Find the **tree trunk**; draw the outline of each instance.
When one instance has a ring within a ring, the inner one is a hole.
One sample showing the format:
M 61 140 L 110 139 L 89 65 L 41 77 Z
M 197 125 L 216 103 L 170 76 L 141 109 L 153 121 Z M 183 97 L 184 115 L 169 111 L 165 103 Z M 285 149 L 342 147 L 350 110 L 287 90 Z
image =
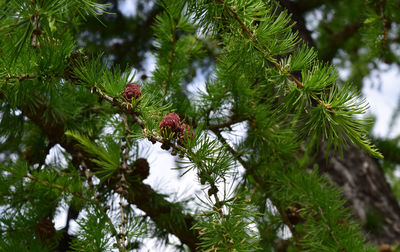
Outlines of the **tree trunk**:
M 320 171 L 325 173 L 329 179 L 339 186 L 343 188 L 343 192 L 344 198 L 348 200 L 347 205 L 353 209 L 353 213 L 356 218 L 361 221 L 363 229 L 367 234 L 366 237 L 368 241 L 378 244 L 394 244 L 400 242 L 400 208 L 397 200 L 393 195 L 382 170 L 376 161 L 354 146 L 349 147 L 344 153 L 342 158 L 339 153 L 331 154 L 326 161 L 324 145 L 319 153 L 316 161 L 320 167 Z

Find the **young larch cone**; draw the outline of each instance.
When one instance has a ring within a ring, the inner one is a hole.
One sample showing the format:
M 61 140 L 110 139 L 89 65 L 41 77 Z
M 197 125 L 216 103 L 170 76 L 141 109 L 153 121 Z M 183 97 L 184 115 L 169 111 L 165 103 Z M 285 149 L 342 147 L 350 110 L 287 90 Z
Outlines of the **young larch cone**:
M 125 88 L 122 94 L 122 97 L 129 102 L 133 100 L 131 99 L 136 99 L 140 98 L 142 94 L 139 85 L 135 83 L 129 83 Z
M 180 133 L 182 129 L 181 128 L 181 124 L 179 115 L 175 113 L 170 113 L 165 116 L 162 119 L 159 126 L 160 130 L 168 133 Z

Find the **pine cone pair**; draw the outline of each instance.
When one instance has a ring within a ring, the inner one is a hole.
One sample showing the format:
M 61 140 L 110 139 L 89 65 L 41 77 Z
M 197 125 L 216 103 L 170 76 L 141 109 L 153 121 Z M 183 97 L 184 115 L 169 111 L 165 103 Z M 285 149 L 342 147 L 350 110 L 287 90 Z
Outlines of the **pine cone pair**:
M 181 121 L 179 115 L 175 113 L 170 113 L 165 116 L 162 119 L 159 126 L 162 132 L 166 133 L 167 135 L 173 133 L 175 137 L 176 135 L 178 138 L 178 144 L 183 145 L 183 143 L 187 141 L 189 136 L 189 138 L 193 138 L 194 134 L 189 125 L 185 124 L 186 123 L 181 124 Z

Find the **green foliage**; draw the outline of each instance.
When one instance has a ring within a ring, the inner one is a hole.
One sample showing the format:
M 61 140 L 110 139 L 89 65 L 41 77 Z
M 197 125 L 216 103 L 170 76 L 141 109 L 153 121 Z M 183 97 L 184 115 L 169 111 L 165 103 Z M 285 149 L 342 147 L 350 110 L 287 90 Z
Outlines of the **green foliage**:
M 20 160 L 11 166 L 1 166 L 2 175 L 1 186 L 2 192 L 8 192 L 1 197 L 2 211 L 0 215 L 1 230 L 3 239 L 0 244 L 1 249 L 9 249 L 12 251 L 30 251 L 31 249 L 41 251 L 54 251 L 60 237 L 60 233 L 50 232 L 48 237 L 44 234 L 40 232 L 41 228 L 40 223 L 44 220 L 48 219 L 55 215 L 55 210 L 62 201 L 70 202 L 71 198 L 61 193 L 61 188 L 66 191 L 78 193 L 82 193 L 82 184 L 79 175 L 75 172 L 61 176 L 56 172 L 57 168 L 53 166 L 53 169 L 39 172 L 32 172 L 33 176 L 28 173 L 29 168 L 26 162 Z M 18 199 L 14 198 L 17 194 L 21 197 Z M 30 177 L 32 179 L 26 180 Z
M 77 222 L 80 228 L 77 234 L 77 238 L 73 240 L 71 247 L 74 251 L 106 251 L 111 250 L 112 246 L 112 240 L 110 240 L 110 234 L 113 231 L 108 222 L 107 223 L 108 218 L 102 211 L 95 207 L 86 211 L 90 214 L 84 218 Z
M 361 147 L 372 155 L 378 158 L 383 158 L 382 154 L 375 149 L 365 137 L 367 133 L 363 125 L 366 122 L 361 119 L 356 118 L 354 115 L 359 114 L 364 114 L 367 108 L 365 100 L 360 100 L 360 95 L 356 92 L 351 90 L 351 86 L 347 85 L 337 92 L 337 88 L 331 88 L 329 95 L 323 95 L 320 104 L 316 107 L 312 108 L 310 112 L 310 116 L 305 119 L 304 130 L 304 135 L 311 135 L 316 133 L 320 136 L 328 140 L 329 146 L 333 144 L 341 153 L 346 143 L 347 139 L 339 136 L 345 135 L 352 143 Z
M 203 251 L 260 251 L 261 249 L 258 245 L 258 234 L 254 231 L 249 224 L 253 223 L 255 217 L 248 213 L 256 213 L 255 209 L 247 201 L 238 197 L 225 200 L 225 206 L 223 210 L 227 211 L 222 220 L 217 208 L 215 209 L 212 202 L 202 202 L 210 209 L 202 214 L 205 216 L 193 227 L 198 230 L 202 238 L 202 242 L 199 245 Z
M 77 140 L 85 151 L 89 154 L 93 155 L 95 157 L 90 159 L 92 161 L 102 168 L 102 169 L 95 172 L 99 179 L 103 182 L 109 177 L 118 169 L 120 161 L 120 144 L 114 141 L 111 137 L 105 138 L 105 145 L 98 145 L 94 143 L 88 138 L 84 136 L 77 132 L 66 131 L 64 135 L 69 136 Z
M 23 244 L 29 244 L 30 248 L 43 251 L 56 249 L 61 236 L 68 235 L 67 230 L 54 231 L 55 235 L 46 240 L 32 231 L 44 220 L 54 220 L 59 206 L 67 204 L 79 226 L 68 248 L 74 251 L 125 251 L 142 239 L 153 235 L 167 243 L 169 234 L 176 235 L 190 250 L 219 251 L 277 251 L 282 230 L 289 229 L 292 235 L 287 240 L 291 251 L 369 251 L 356 223 L 352 221 L 339 191 L 328 183 L 313 166 L 313 151 L 325 140 L 328 150 L 343 152 L 348 144 L 354 144 L 376 158 L 384 157 L 366 138 L 368 121 L 359 116 L 366 112 L 368 105 L 350 84 L 338 85 L 338 73 L 333 65 L 319 61 L 315 49 L 302 44 L 293 27 L 291 16 L 273 1 L 247 0 L 182 1 L 172 0 L 157 2 L 161 11 L 153 25 L 156 66 L 149 79 L 138 82 L 143 96 L 128 103 L 120 97 L 127 84 L 136 80 L 130 68 L 111 64 L 110 57 L 99 52 L 89 55 L 89 48 L 78 48 L 82 43 L 74 34 L 89 15 L 107 14 L 106 6 L 92 1 L 32 1 L 14 0 L 0 5 L 0 77 L 1 111 L 0 136 L 5 140 L 0 149 L 12 154 L 0 167 L 0 206 L 5 209 L 0 215 L 0 232 L 7 234 L 0 244 L 0 250 L 20 249 Z M 150 149 L 143 142 L 160 143 L 162 148 L 177 158 L 183 176 L 193 171 L 205 195 L 196 195 L 200 206 L 191 210 L 186 202 L 175 202 L 144 183 L 151 169 L 146 161 L 137 157 Z M 206 81 L 205 90 L 195 94 L 189 91 L 186 84 L 193 80 L 192 67 L 210 56 L 215 63 L 209 68 L 212 73 Z M 161 117 L 174 111 L 180 115 L 180 122 L 174 122 L 175 132 L 160 132 Z M 64 162 L 53 164 L 46 162 L 46 156 L 56 143 L 63 147 Z M 245 127 L 246 134 L 235 142 L 229 139 L 235 126 Z M 376 13 L 369 13 L 371 23 L 379 22 Z M 382 150 L 392 149 L 387 142 L 381 142 Z M 216 48 L 211 54 L 210 43 Z M 194 132 L 187 132 L 187 124 Z M 145 213 L 134 210 L 133 205 Z
M 202 55 L 202 46 L 199 40 L 195 35 L 196 27 L 190 21 L 189 14 L 184 12 L 185 5 L 184 2 L 175 1 L 160 1 L 160 5 L 166 10 L 162 14 L 158 16 L 153 27 L 154 32 L 157 39 L 155 45 L 157 49 L 157 67 L 153 74 L 153 81 L 150 83 L 162 91 L 163 99 L 168 97 L 168 101 L 176 107 L 183 110 L 178 112 L 184 113 L 189 115 L 192 113 L 191 104 L 184 92 L 181 83 L 187 73 L 187 67 L 190 62 Z

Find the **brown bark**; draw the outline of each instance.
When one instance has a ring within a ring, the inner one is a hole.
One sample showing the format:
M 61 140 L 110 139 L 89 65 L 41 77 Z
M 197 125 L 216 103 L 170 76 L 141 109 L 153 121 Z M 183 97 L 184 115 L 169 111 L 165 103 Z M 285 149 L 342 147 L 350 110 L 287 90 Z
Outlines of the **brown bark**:
M 361 221 L 363 230 L 366 232 L 366 237 L 368 241 L 378 244 L 394 244 L 400 242 L 400 208 L 397 200 L 393 195 L 382 170 L 376 161 L 354 146 L 350 146 L 344 153 L 342 158 L 338 153 L 330 155 L 326 161 L 325 155 L 325 148 L 322 148 L 316 160 L 321 170 L 330 180 L 343 189 L 344 198 L 348 200 L 347 205 L 353 209 L 353 213 L 356 218 Z

